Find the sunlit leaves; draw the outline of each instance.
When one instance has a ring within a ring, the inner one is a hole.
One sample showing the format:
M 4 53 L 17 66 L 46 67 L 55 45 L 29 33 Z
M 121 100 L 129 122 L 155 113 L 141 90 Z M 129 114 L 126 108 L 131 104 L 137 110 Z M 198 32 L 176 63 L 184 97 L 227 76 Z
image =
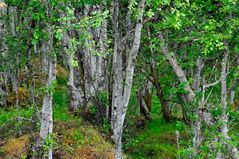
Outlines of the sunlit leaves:
M 56 27 L 55 32 L 55 37 L 59 40 L 61 40 L 63 37 L 63 29 L 59 28 L 61 27 Z
M 47 39 L 47 35 L 46 31 L 42 30 L 38 27 L 37 27 L 35 28 L 34 28 L 33 32 L 33 36 L 31 40 L 31 42 L 34 46 L 35 45 L 39 42 L 43 40 Z
M 150 9 L 146 12 L 146 16 L 151 18 L 152 17 L 154 16 L 154 11 L 153 13 L 152 9 Z

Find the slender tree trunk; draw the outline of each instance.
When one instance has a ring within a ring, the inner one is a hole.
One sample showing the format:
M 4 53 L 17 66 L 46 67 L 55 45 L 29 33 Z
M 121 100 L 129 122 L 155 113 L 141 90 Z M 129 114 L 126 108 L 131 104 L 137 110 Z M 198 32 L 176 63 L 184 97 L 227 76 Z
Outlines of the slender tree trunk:
M 40 130 L 40 147 L 43 148 L 41 147 L 45 144 L 45 140 L 48 138 L 52 138 L 51 137 L 53 126 L 53 108 L 52 104 L 53 96 L 53 90 L 49 90 L 51 91 L 47 91 L 44 96 L 43 103 L 40 120 L 41 125 Z M 52 84 L 52 83 L 55 79 L 55 59 L 48 59 L 48 71 L 47 88 L 50 88 Z M 50 145 L 48 153 L 48 157 L 49 159 L 52 158 L 52 149 L 51 145 Z M 41 152 L 42 149 L 40 149 Z
M 195 150 L 194 156 L 196 156 L 202 140 L 201 130 L 201 126 L 203 115 L 203 107 L 202 109 L 205 100 L 204 98 L 205 92 L 203 89 L 203 96 L 201 101 L 197 110 L 197 118 L 195 123 L 194 126 L 193 130 L 194 134 L 193 142 L 194 152 Z M 197 65 L 194 78 L 193 88 L 195 92 L 196 92 L 200 91 L 201 77 L 202 67 L 203 69 L 202 59 L 200 55 L 197 60 Z
M 108 109 L 108 113 L 107 117 L 109 122 L 111 122 L 112 112 L 112 107 L 113 95 L 112 97 L 113 91 L 113 84 L 114 86 L 113 82 L 113 78 L 112 75 L 113 71 L 113 67 L 109 69 L 108 74 L 109 74 L 108 77 L 109 75 L 108 80 L 108 101 L 109 105 L 107 109 Z M 113 62 L 112 56 L 111 55 L 109 62 L 108 62 L 110 66 L 110 68 Z
M 150 84 L 148 80 L 144 80 L 144 83 L 142 87 L 140 89 L 140 85 L 138 88 L 137 93 L 137 98 L 139 102 L 138 101 L 140 113 L 147 119 L 151 119 L 150 110 L 151 112 L 151 96 L 149 92 L 150 86 Z
M 19 82 L 20 60 L 20 56 L 19 52 L 15 52 L 15 56 L 16 64 L 11 64 L 13 68 L 12 69 L 12 78 L 13 90 L 15 93 L 15 97 L 16 99 L 15 104 L 18 111 L 18 121 L 20 124 L 21 125 L 21 116 L 20 112 L 19 99 L 18 92 Z M 17 15 L 17 9 L 18 8 L 10 6 L 12 7 L 9 7 L 10 18 L 9 28 L 10 26 L 11 35 L 14 37 L 18 36 L 17 35 L 16 31 Z M 20 125 L 18 132 L 18 135 L 21 136 L 21 127 Z
M 123 71 L 122 64 L 123 60 L 122 57 L 122 53 L 119 49 L 120 32 L 119 31 L 119 0 L 114 0 L 113 2 L 114 10 L 113 19 L 114 41 L 113 69 L 114 79 L 113 93 L 112 106 L 112 123 L 111 121 L 113 132 L 113 137 L 115 144 L 115 159 L 122 159 L 122 155 L 121 151 L 122 147 L 121 138 L 122 140 L 123 125 L 128 105 L 131 94 L 132 83 L 136 58 L 139 50 L 140 43 L 141 33 L 143 18 L 143 14 L 144 10 L 145 0 L 141 0 L 139 4 L 137 24 L 136 25 L 134 35 L 133 44 L 130 50 L 127 62 L 127 66 L 125 72 L 125 80 L 123 80 Z
M 223 139 L 220 140 L 222 141 L 221 144 L 223 145 L 227 144 L 229 151 L 230 154 L 233 159 L 239 159 L 239 156 L 237 148 L 232 146 L 231 144 L 226 142 L 226 141 L 230 140 L 230 138 L 228 134 L 228 127 L 227 122 L 228 124 L 227 106 L 227 67 L 229 52 L 228 48 L 226 48 L 222 62 L 221 67 L 221 97 L 222 111 L 222 115 L 221 119 L 222 125 L 221 136 L 222 134 Z
M 184 90 L 187 91 L 186 97 L 187 101 L 187 102 L 191 103 L 194 99 L 195 95 L 194 92 L 190 86 L 188 80 L 187 80 L 185 72 L 183 70 L 179 65 L 176 59 L 174 54 L 170 53 L 167 46 L 167 43 L 166 43 L 162 33 L 160 33 L 159 32 L 158 37 L 162 43 L 161 51 L 164 56 L 167 60 L 168 62 L 172 67 L 180 82 L 183 83 L 184 83 Z
M 234 89 L 232 90 L 230 90 L 230 104 L 231 106 L 234 102 L 235 98 L 235 93 L 236 93 Z M 232 80 L 231 82 L 231 86 L 233 84 Z
M 68 61 L 69 73 L 68 83 L 68 87 L 70 94 L 70 105 L 69 109 L 72 111 L 74 111 L 78 109 L 79 107 L 84 105 L 84 92 L 83 92 L 81 87 L 77 88 L 75 85 L 75 69 L 73 65 L 73 63 L 75 59 L 76 46 L 73 46 L 72 39 L 73 41 L 73 30 L 72 25 L 70 20 L 67 20 L 66 24 L 67 28 L 67 30 L 64 34 L 63 38 L 63 42 L 65 45 L 64 50 Z M 67 17 L 69 17 L 66 15 L 62 15 Z
M 52 53 L 53 49 L 53 31 L 50 24 L 48 24 L 47 29 L 48 37 L 48 41 L 43 43 L 43 48 L 45 48 L 45 55 L 48 55 L 46 59 L 47 77 L 46 86 L 47 90 L 46 90 L 44 95 L 42 108 L 40 120 L 40 125 L 41 123 L 40 130 L 40 135 L 39 140 L 37 144 L 37 149 L 38 155 L 42 156 L 43 145 L 45 144 L 45 140 L 48 138 L 50 140 L 53 128 L 53 108 L 52 104 L 53 96 L 53 92 L 52 88 L 53 86 L 53 82 L 56 78 L 56 56 L 51 54 L 47 54 L 48 52 Z M 52 8 L 47 0 L 43 1 L 46 5 L 46 13 L 49 18 L 51 17 L 52 12 Z M 49 145 L 47 154 L 48 158 L 48 159 L 52 159 L 52 145 Z
M 114 0 L 113 3 L 114 8 L 113 15 L 113 19 L 112 24 L 113 22 L 114 39 L 114 43 L 113 62 L 113 81 L 112 100 L 112 107 L 111 124 L 113 132 L 113 139 L 115 143 L 115 159 L 120 159 L 122 158 L 121 149 L 122 130 L 120 130 L 120 124 L 122 123 L 120 120 L 121 114 L 120 110 L 122 106 L 121 104 L 123 90 L 122 87 L 123 80 L 122 63 L 122 53 L 119 49 L 120 34 L 119 31 L 119 0 Z
M 158 77 L 156 75 L 155 70 L 154 72 L 153 68 L 151 69 L 152 73 L 153 81 L 152 81 L 156 89 L 156 93 L 160 101 L 162 108 L 163 116 L 166 121 L 170 121 L 172 118 L 171 113 L 169 109 L 169 104 L 167 100 L 165 98 L 162 87 L 161 88 L 161 84 Z
M 7 51 L 7 45 L 6 45 L 4 37 L 6 36 L 6 26 L 7 28 L 6 21 L 4 19 L 0 18 L 0 57 L 1 55 L 2 59 L 0 59 L 0 64 L 1 62 L 3 66 L 7 66 L 7 62 L 6 62 L 5 58 L 4 58 Z M 7 68 L 4 68 L 4 71 L 0 73 L 0 74 L 2 81 L 0 81 L 0 106 L 2 106 L 6 107 L 7 105 L 7 96 L 8 92 L 7 79 L 8 79 L 7 74 Z M 7 5 L 3 2 L 5 1 L 0 0 L 0 17 L 5 17 L 7 12 Z
M 197 60 L 197 65 L 194 77 L 194 82 L 192 87 L 196 93 L 197 92 L 200 90 L 201 78 L 201 74 L 203 66 L 202 61 L 202 59 L 200 55 Z

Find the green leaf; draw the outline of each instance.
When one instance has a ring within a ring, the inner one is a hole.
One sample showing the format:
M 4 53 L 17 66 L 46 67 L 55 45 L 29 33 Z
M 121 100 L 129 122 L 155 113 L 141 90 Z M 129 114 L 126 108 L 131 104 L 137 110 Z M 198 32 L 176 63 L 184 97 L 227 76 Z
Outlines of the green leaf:
M 40 21 L 40 17 L 39 14 L 35 13 L 32 14 L 32 19 L 35 21 Z

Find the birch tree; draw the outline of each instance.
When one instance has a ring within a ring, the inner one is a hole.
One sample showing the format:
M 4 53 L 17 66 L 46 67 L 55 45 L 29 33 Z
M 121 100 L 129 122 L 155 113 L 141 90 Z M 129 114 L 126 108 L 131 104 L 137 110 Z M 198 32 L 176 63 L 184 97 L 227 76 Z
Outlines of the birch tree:
M 234 159 L 239 159 L 239 154 L 237 148 L 231 145 L 230 141 L 229 143 L 230 137 L 228 134 L 229 131 L 228 126 L 228 122 L 227 107 L 228 103 L 227 102 L 227 69 L 229 54 L 228 46 L 229 45 L 225 44 L 226 47 L 224 53 L 221 66 L 221 98 L 222 112 L 221 121 L 222 125 L 221 130 L 221 134 L 222 138 L 220 139 L 222 145 L 227 145 L 229 152 L 230 156 Z M 219 155 L 218 153 L 217 158 L 221 158 L 222 156 L 220 150 L 219 151 Z
M 6 25 L 6 20 L 2 17 L 6 17 L 7 9 L 7 5 L 3 2 L 5 1 L 0 1 L 0 35 L 0 50 L 1 54 L 0 55 L 1 59 L 0 61 L 3 65 L 6 64 L 6 61 L 4 60 L 6 56 L 7 48 L 5 41 L 6 31 L 7 26 Z M 6 107 L 7 101 L 6 102 L 7 92 L 7 75 L 6 68 L 1 68 L 0 75 L 1 73 L 0 80 L 0 105 Z
M 47 41 L 43 42 L 42 47 L 42 52 L 46 54 L 47 56 L 45 65 L 47 72 L 46 71 L 47 75 L 46 85 L 44 93 L 42 109 L 41 111 L 40 124 L 41 124 L 40 129 L 39 139 L 37 143 L 37 148 L 36 150 L 39 156 L 42 156 L 43 148 L 43 144 L 44 146 L 46 139 L 50 140 L 52 134 L 53 128 L 53 107 L 52 103 L 53 97 L 54 82 L 56 78 L 56 56 L 54 55 L 53 44 L 53 31 L 52 26 L 50 21 L 47 21 L 49 25 L 48 25 L 46 29 L 46 31 L 48 35 L 48 37 Z M 52 7 L 49 2 L 49 1 L 45 0 L 44 3 L 46 7 L 46 15 L 49 20 L 52 16 Z M 48 150 L 47 154 L 48 158 L 51 159 L 52 157 L 52 147 L 50 144 Z
M 113 139 L 115 143 L 115 159 L 121 159 L 122 157 L 121 148 L 122 150 L 122 142 L 121 144 L 123 130 L 123 126 L 128 105 L 131 94 L 132 83 L 135 65 L 135 60 L 137 56 L 139 50 L 140 44 L 141 32 L 143 25 L 143 16 L 145 4 L 145 0 L 140 0 L 138 8 L 138 13 L 137 22 L 135 27 L 134 36 L 131 48 L 128 55 L 127 63 L 125 71 L 124 73 L 122 65 L 123 65 L 122 52 L 120 49 L 120 37 L 122 34 L 119 27 L 120 24 L 119 17 L 120 12 L 119 7 L 120 3 L 118 0 L 114 0 L 113 3 L 114 10 L 113 13 L 113 19 L 112 24 L 113 22 L 114 40 L 113 65 L 113 79 L 114 85 L 113 83 L 112 108 L 112 117 L 111 121 L 113 133 Z M 125 73 L 125 80 L 123 75 Z
M 75 82 L 75 70 L 76 72 L 75 66 L 76 68 L 75 63 L 76 59 L 75 56 L 77 48 L 76 39 L 74 36 L 74 29 L 72 25 L 72 21 L 75 21 L 74 12 L 74 8 L 71 6 L 73 5 L 69 3 L 64 14 L 63 15 L 62 19 L 66 19 L 65 21 L 63 20 L 65 24 L 63 24 L 63 31 L 64 29 L 63 38 L 63 42 L 65 46 L 64 49 L 67 58 L 68 68 L 69 66 L 69 71 L 68 86 L 71 98 L 70 103 L 70 110 L 74 111 L 84 104 L 84 93 L 81 87 L 76 87 Z

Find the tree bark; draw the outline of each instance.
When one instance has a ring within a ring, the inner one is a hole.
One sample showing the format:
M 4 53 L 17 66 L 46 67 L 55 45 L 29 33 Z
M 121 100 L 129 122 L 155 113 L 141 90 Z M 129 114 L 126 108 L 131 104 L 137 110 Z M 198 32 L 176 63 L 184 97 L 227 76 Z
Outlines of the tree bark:
M 52 103 L 53 97 L 53 83 L 56 78 L 56 56 L 52 55 L 53 47 L 53 33 L 52 26 L 48 23 L 47 30 L 48 36 L 48 40 L 47 42 L 43 42 L 43 48 L 46 48 L 42 51 L 45 51 L 45 55 L 47 55 L 46 61 L 46 65 L 45 66 L 47 70 L 47 77 L 45 94 L 44 95 L 42 109 L 40 119 L 40 124 L 41 124 L 40 128 L 40 132 L 39 139 L 37 143 L 37 148 L 36 150 L 39 156 L 41 156 L 43 151 L 43 147 L 47 138 L 50 140 L 51 138 L 52 133 L 53 129 L 53 107 Z M 52 14 L 52 5 L 51 7 L 48 0 L 44 0 L 44 2 L 46 6 L 46 14 L 48 18 L 50 18 Z M 48 145 L 48 152 L 46 152 L 48 157 L 48 159 L 52 159 L 52 145 Z
M 140 86 L 138 87 L 137 92 L 137 98 L 139 102 L 138 101 L 139 107 L 139 111 L 147 120 L 151 119 L 151 115 L 150 115 L 152 100 L 150 92 L 151 83 L 147 80 L 144 80 L 144 83 L 142 87 L 140 89 Z
M 173 69 L 178 78 L 180 82 L 185 84 L 185 86 L 184 90 L 187 91 L 186 97 L 187 101 L 187 102 L 191 103 L 194 99 L 195 95 L 194 92 L 190 86 L 185 74 L 185 73 L 181 67 L 179 65 L 176 59 L 174 54 L 169 52 L 168 48 L 162 33 L 159 33 L 158 36 L 162 44 L 161 51 L 164 56 Z
M 239 159 L 239 156 L 237 148 L 232 145 L 231 144 L 226 142 L 226 141 L 230 140 L 230 138 L 228 134 L 228 127 L 227 122 L 228 124 L 227 106 L 227 64 L 228 60 L 229 52 L 228 48 L 226 48 L 224 54 L 224 56 L 222 60 L 221 69 L 221 96 L 222 114 L 221 121 L 222 123 L 221 134 L 223 138 L 222 140 L 221 138 L 221 144 L 223 145 L 227 144 L 229 150 L 230 156 L 234 159 Z M 227 44 L 226 47 L 228 47 Z
M 75 61 L 76 46 L 73 46 L 73 42 L 72 41 L 74 37 L 73 36 L 73 30 L 71 20 L 69 20 L 71 15 L 67 15 L 67 13 L 66 13 L 62 15 L 69 18 L 68 19 L 66 22 L 64 30 L 66 30 L 63 35 L 63 41 L 65 48 L 64 46 L 64 51 L 66 55 L 69 69 L 69 76 L 67 86 L 68 84 L 68 89 L 70 93 L 70 104 L 69 109 L 72 111 L 76 111 L 79 107 L 84 105 L 84 93 L 81 87 L 78 87 L 78 89 L 75 85 L 75 69 L 73 65 L 74 59 Z M 63 26 L 64 28 L 64 25 Z
M 197 92 L 200 91 L 201 77 L 202 68 L 203 68 L 202 58 L 200 55 L 197 59 L 197 62 L 196 67 L 197 65 L 195 72 L 194 78 L 194 82 L 192 87 L 196 93 Z
M 138 13 L 137 23 L 135 27 L 134 37 L 131 49 L 130 50 L 127 62 L 125 73 L 125 80 L 123 80 L 123 76 L 122 63 L 123 62 L 121 49 L 119 51 L 119 42 L 120 38 L 119 25 L 119 0 L 114 0 L 113 2 L 114 10 L 113 19 L 114 41 L 114 45 L 113 66 L 114 84 L 113 88 L 112 111 L 112 123 L 113 137 L 115 144 L 115 159 L 121 159 L 122 155 L 121 151 L 122 147 L 121 138 L 122 140 L 123 125 L 128 105 L 131 94 L 132 83 L 136 58 L 139 50 L 140 43 L 141 33 L 143 18 L 143 14 L 144 10 L 145 0 L 141 0 L 139 4 Z
M 163 116 L 166 121 L 170 121 L 172 118 L 171 113 L 169 109 L 169 104 L 165 97 L 164 93 L 163 92 L 163 88 L 162 90 L 161 84 L 158 77 L 157 77 L 156 73 L 152 67 L 151 70 L 153 79 L 152 80 L 154 81 L 152 81 L 156 89 L 156 93 L 160 101 L 162 108 Z

